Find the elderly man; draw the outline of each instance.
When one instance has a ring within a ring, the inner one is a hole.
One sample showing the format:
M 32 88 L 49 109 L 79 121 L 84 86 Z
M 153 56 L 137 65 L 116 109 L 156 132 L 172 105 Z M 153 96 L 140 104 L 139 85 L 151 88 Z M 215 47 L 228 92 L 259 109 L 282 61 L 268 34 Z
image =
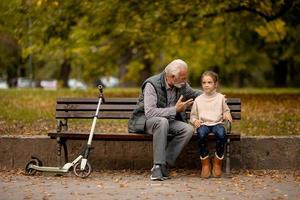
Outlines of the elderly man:
M 153 135 L 153 152 L 154 164 L 151 170 L 151 180 L 164 180 L 169 178 L 168 166 L 174 166 L 178 156 L 184 147 L 189 141 L 193 134 L 194 129 L 190 124 L 186 123 L 186 116 L 185 109 L 192 105 L 194 97 L 195 98 L 202 93 L 192 89 L 187 82 L 188 76 L 188 69 L 187 65 L 183 60 L 177 59 L 168 64 L 162 73 L 153 76 L 144 81 L 141 88 L 142 90 L 138 102 L 138 108 L 134 111 L 132 116 L 128 123 L 129 132 L 136 133 L 147 133 Z M 173 136 L 172 140 L 168 143 L 167 138 L 168 134 Z

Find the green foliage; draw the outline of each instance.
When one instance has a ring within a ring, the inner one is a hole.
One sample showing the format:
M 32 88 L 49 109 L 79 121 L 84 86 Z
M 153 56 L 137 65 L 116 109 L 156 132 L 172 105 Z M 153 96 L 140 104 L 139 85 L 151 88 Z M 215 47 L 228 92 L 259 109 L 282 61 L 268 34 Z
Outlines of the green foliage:
M 265 39 L 267 43 L 268 42 L 279 42 L 285 38 L 287 34 L 286 27 L 286 25 L 284 21 L 280 19 L 278 19 L 265 24 L 264 26 L 262 25 L 258 27 L 255 29 L 261 37 Z
M 165 1 L 132 1 L 110 0 L 99 1 L 75 0 L 56 1 L 34 0 L 29 1 L 11 0 L 3 0 L 0 4 L 0 31 L 16 39 L 21 49 L 22 61 L 27 67 L 28 57 L 32 54 L 36 79 L 55 79 L 67 76 L 81 78 L 90 83 L 99 76 L 110 75 L 118 76 L 121 81 L 139 84 L 142 79 L 162 70 L 167 63 L 176 58 L 181 58 L 189 64 L 191 71 L 190 76 L 192 84 L 198 85 L 201 73 L 208 68 L 218 71 L 225 85 L 242 87 L 247 86 L 261 86 L 288 85 L 299 86 L 299 70 L 296 66 L 300 64 L 299 47 L 300 40 L 299 31 L 299 11 L 300 1 L 285 0 L 281 1 L 236 0 L 226 1 L 181 1 L 177 0 Z M 70 62 L 71 70 L 67 74 L 61 75 L 62 67 L 66 60 Z M 1 61 L 6 68 L 10 61 Z

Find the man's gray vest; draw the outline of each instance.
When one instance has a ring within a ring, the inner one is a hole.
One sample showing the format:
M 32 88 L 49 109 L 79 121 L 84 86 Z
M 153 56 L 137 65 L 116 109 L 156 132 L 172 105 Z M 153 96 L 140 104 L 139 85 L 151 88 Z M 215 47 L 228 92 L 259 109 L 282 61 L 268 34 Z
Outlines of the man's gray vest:
M 131 133 L 144 133 L 145 131 L 145 126 L 146 118 L 144 110 L 144 98 L 143 91 L 147 83 L 151 83 L 155 89 L 157 96 L 157 107 L 159 108 L 163 108 L 167 107 L 167 93 L 165 79 L 165 73 L 163 72 L 161 73 L 153 76 L 144 81 L 142 85 L 141 90 L 142 90 L 137 103 L 138 107 L 134 110 L 132 115 L 128 123 L 128 131 Z M 198 95 L 202 94 L 200 93 L 202 92 L 193 90 L 187 83 L 184 87 L 177 89 L 176 90 L 176 101 L 178 100 L 181 95 L 183 95 L 183 100 L 186 100 L 191 98 L 195 99 Z M 186 114 L 187 113 L 183 112 L 181 113 L 177 113 L 176 118 L 176 120 L 186 121 Z

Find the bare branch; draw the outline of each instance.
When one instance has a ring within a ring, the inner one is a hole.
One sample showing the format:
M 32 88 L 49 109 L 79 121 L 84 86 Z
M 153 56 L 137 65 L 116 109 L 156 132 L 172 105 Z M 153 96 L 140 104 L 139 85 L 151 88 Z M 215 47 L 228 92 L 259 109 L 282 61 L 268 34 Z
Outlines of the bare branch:
M 256 15 L 258 15 L 263 18 L 267 21 L 271 21 L 280 17 L 286 13 L 293 5 L 293 2 L 290 0 L 289 1 L 285 1 L 287 2 L 282 6 L 278 12 L 273 15 L 268 15 L 264 13 L 263 12 L 253 8 L 245 6 L 238 6 L 233 8 L 229 8 L 224 10 L 224 13 L 232 13 L 246 11 Z M 210 13 L 205 15 L 204 14 L 203 18 L 209 18 L 214 17 L 220 14 L 221 13 Z

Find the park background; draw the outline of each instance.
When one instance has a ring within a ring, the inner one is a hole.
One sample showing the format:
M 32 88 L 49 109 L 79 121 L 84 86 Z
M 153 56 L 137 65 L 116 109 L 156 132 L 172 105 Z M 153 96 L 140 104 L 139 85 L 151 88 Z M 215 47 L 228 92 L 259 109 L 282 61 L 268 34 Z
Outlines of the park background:
M 300 127 L 300 0 L 261 1 L 255 0 L 208 1 L 181 1 L 177 0 L 163 1 L 136 1 L 106 0 L 102 1 L 82 0 L 62 1 L 50 0 L 1 0 L 0 5 L 0 79 L 10 87 L 0 91 L 0 135 L 45 135 L 49 131 L 55 129 L 56 123 L 54 115 L 55 109 L 55 98 L 60 97 L 97 97 L 95 86 L 102 77 L 116 77 L 119 83 L 117 88 L 105 88 L 105 97 L 137 97 L 139 93 L 138 86 L 148 77 L 163 70 L 170 61 L 177 58 L 185 60 L 189 66 L 189 83 L 196 88 L 200 88 L 200 77 L 202 72 L 209 69 L 219 73 L 221 80 L 221 92 L 227 96 L 241 98 L 242 102 L 242 120 L 234 125 L 233 130 L 245 135 L 299 135 Z M 97 132 L 127 132 L 127 120 L 102 120 L 97 126 Z M 87 84 L 88 88 L 84 90 L 70 90 L 68 82 L 71 79 L 79 80 Z M 58 82 L 55 90 L 46 90 L 40 87 L 40 82 L 45 80 Z M 75 120 L 76 128 L 85 131 L 89 130 L 91 122 L 87 120 L 84 124 Z M 29 88 L 20 88 L 17 83 L 22 78 L 30 81 Z

